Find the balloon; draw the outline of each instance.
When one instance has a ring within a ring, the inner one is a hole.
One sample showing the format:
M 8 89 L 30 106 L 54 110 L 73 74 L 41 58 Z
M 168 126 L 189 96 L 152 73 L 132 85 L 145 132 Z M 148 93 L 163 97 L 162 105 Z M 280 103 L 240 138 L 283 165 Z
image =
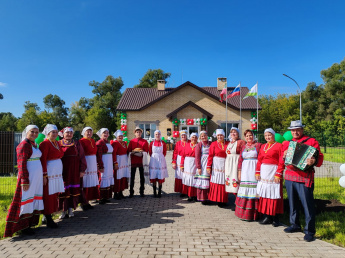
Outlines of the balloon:
M 40 133 L 36 139 L 35 140 L 36 144 L 40 144 L 45 138 L 45 135 L 41 133 Z
M 283 136 L 286 141 L 290 141 L 294 138 L 293 137 L 291 133 L 291 131 L 286 131 L 288 132 L 285 132 Z
M 57 136 L 56 141 L 59 141 L 60 140 L 59 136 Z
M 341 174 L 342 173 L 345 177 L 345 164 L 342 164 L 340 167 Z
M 285 140 L 283 136 L 278 133 L 276 133 L 275 136 L 275 141 L 281 143 Z
M 341 187 L 345 188 L 345 176 L 342 176 L 339 180 L 339 184 Z

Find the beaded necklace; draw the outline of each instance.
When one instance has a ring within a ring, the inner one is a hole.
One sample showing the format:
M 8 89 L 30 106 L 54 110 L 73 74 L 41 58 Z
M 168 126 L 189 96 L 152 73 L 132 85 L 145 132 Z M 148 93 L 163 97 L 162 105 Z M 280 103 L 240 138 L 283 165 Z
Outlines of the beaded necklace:
M 190 146 L 192 149 L 193 150 L 196 146 L 196 144 L 194 144 L 191 142 L 190 141 Z
M 184 148 L 186 144 L 186 141 L 182 141 L 181 139 L 181 144 Z
M 55 141 L 51 141 L 49 138 L 49 140 L 53 146 L 55 148 L 60 151 L 59 145 L 58 145 L 57 141 L 53 140 Z
M 264 149 L 263 149 L 266 154 L 270 148 L 271 149 L 276 143 L 275 141 L 275 143 L 271 145 L 271 143 L 266 143 Z M 268 145 L 268 148 L 265 147 Z
M 61 142 L 61 145 L 67 147 L 73 146 L 74 145 L 74 141 L 73 140 L 69 141 L 63 139 Z
M 248 152 L 252 150 L 255 150 L 255 143 L 251 144 L 253 143 L 250 144 L 246 143 L 245 147 L 245 151 Z
M 224 150 L 224 142 L 217 141 L 218 148 L 221 148 L 219 149 Z M 219 144 L 220 144 L 220 145 L 219 146 Z

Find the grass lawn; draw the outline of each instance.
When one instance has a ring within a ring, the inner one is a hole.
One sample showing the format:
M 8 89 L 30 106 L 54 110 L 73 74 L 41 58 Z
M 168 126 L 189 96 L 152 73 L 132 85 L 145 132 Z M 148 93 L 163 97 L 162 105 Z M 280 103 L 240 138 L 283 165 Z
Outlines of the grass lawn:
M 326 148 L 326 152 L 323 151 L 325 151 L 324 147 L 321 147 L 321 151 L 324 155 L 324 160 L 334 162 L 341 163 L 345 163 L 345 148 L 343 147 L 335 148 L 337 147 L 328 147 Z

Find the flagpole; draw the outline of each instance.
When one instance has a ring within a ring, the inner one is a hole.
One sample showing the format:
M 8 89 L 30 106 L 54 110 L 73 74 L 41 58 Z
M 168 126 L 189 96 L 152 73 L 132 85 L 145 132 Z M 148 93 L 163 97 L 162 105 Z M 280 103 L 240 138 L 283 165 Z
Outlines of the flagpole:
M 241 91 L 241 82 L 239 83 L 240 85 L 240 131 L 242 135 L 242 117 L 241 104 L 242 100 Z
M 257 132 L 259 132 L 259 121 L 258 106 L 258 95 L 259 97 L 258 90 L 258 80 L 257 83 Z
M 226 123 L 225 138 L 228 136 L 226 136 L 227 132 L 227 128 L 228 118 L 228 104 L 227 106 L 228 102 L 227 97 L 228 96 L 227 89 L 227 82 L 226 85 L 226 96 L 225 94 L 226 98 L 225 96 L 226 106 Z

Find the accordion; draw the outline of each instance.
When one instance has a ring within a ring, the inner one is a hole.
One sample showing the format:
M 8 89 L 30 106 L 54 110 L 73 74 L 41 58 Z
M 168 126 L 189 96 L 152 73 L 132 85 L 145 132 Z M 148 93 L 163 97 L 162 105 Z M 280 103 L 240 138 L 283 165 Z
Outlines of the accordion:
M 319 153 L 317 149 L 311 146 L 305 144 L 292 141 L 290 141 L 289 145 L 285 159 L 285 165 L 292 165 L 297 168 L 303 171 L 306 171 L 312 167 L 312 166 L 307 165 L 307 159 L 309 159 L 314 156 L 316 158 L 317 158 Z

